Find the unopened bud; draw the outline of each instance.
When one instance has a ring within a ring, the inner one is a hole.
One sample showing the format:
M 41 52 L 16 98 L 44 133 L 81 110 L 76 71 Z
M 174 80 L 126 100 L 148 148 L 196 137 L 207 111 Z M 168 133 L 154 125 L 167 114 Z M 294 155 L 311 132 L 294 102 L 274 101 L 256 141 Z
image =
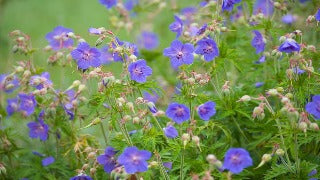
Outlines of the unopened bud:
M 275 89 L 269 89 L 267 93 L 267 94 L 271 96 L 275 96 L 278 95 L 278 91 Z
M 195 79 L 193 78 L 188 78 L 187 80 L 188 84 L 193 85 L 194 85 L 195 81 Z
M 72 86 L 74 87 L 78 87 L 81 83 L 79 80 L 75 80 L 75 82 L 74 80 Z
M 82 166 L 82 170 L 86 170 L 89 166 L 89 164 L 85 164 Z
M 132 119 L 134 124 L 138 124 L 140 122 L 140 118 L 139 117 L 135 117 Z
M 95 159 L 96 155 L 96 153 L 94 152 L 90 152 L 88 155 L 88 159 Z
M 192 140 L 198 147 L 200 144 L 200 138 L 197 136 L 192 136 Z
M 137 58 L 133 53 L 132 55 L 130 55 L 129 59 L 133 62 L 134 62 L 138 59 Z
M 125 115 L 123 118 L 123 120 L 127 122 L 128 121 L 132 119 L 133 118 L 129 115 Z
M 315 131 L 318 131 L 319 129 L 319 127 L 317 123 L 311 123 L 310 126 L 311 129 Z
M 277 149 L 275 153 L 279 156 L 283 156 L 285 152 L 284 151 L 284 150 L 280 148 L 278 149 Z
M 298 124 L 298 128 L 303 131 L 306 132 L 306 130 L 308 126 L 306 122 L 301 122 Z
M 80 84 L 78 88 L 78 91 L 81 92 L 87 87 L 83 84 Z
M 92 121 L 92 125 L 94 125 L 98 124 L 102 122 L 100 118 L 98 117 L 96 118 Z
M 25 70 L 23 74 L 24 79 L 25 78 L 28 78 L 31 74 L 32 73 L 28 70 Z
M 17 66 L 15 69 L 16 72 L 19 73 L 24 71 L 24 68 L 21 66 Z
M 93 176 L 96 172 L 96 168 L 91 168 L 90 170 L 90 174 Z
M 228 31 L 227 27 L 222 27 L 220 28 L 221 32 L 227 32 Z
M 249 95 L 245 95 L 241 97 L 238 101 L 245 102 L 247 102 L 251 100 L 251 97 Z
M 274 4 L 274 7 L 279 8 L 281 7 L 281 4 L 278 2 L 274 2 L 273 6 Z
M 215 162 L 216 160 L 217 162 L 217 159 L 215 155 L 211 154 L 210 154 L 206 157 L 206 161 L 207 160 L 209 164 L 214 164 Z
M 291 101 L 288 99 L 290 98 L 288 98 L 284 96 L 284 97 L 281 98 L 281 103 L 286 104 Z
M 151 161 L 150 164 L 151 167 L 154 167 L 158 165 L 157 161 Z
M 256 168 L 258 168 L 262 166 L 267 162 L 269 162 L 272 158 L 271 154 L 264 154 L 261 159 L 262 159 L 260 163 Z
M 190 135 L 186 133 L 184 133 L 181 137 L 181 138 L 183 142 L 184 148 L 188 142 L 189 140 L 190 142 Z

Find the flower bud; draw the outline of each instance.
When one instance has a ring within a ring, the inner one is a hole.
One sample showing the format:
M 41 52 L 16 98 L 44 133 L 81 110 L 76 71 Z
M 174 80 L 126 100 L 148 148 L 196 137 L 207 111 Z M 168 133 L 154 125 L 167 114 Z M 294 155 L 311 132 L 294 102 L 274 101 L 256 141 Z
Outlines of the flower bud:
M 209 154 L 206 158 L 206 159 L 208 162 L 208 163 L 213 165 L 215 162 L 216 160 L 217 162 L 217 159 L 215 155 L 211 154 Z
M 249 95 L 245 95 L 241 97 L 238 101 L 245 102 L 247 102 L 251 100 L 251 97 Z
M 129 115 L 125 115 L 123 118 L 124 121 L 127 122 L 133 118 Z
M 258 168 L 262 166 L 267 162 L 269 162 L 272 158 L 271 154 L 264 154 L 261 159 L 262 159 L 260 163 L 256 168 Z
M 190 142 L 190 135 L 186 133 L 184 133 L 181 137 L 182 142 L 183 141 L 184 148 L 188 142 L 189 140 Z
M 281 98 L 281 103 L 286 104 L 290 102 L 289 98 L 284 96 L 284 97 Z
M 193 85 L 195 84 L 195 79 L 193 78 L 188 78 L 187 80 L 188 84 Z
M 151 161 L 149 165 L 152 167 L 158 166 L 158 162 L 156 161 Z
M 287 38 L 285 36 L 281 36 L 279 39 L 280 43 L 283 43 Z
M 75 80 L 76 81 L 73 81 L 72 85 L 73 87 L 77 87 L 82 83 L 78 80 Z
M 134 106 L 132 102 L 127 102 L 126 105 L 130 110 L 131 111 L 134 113 L 135 113 Z
M 286 93 L 288 94 L 284 95 L 290 99 L 293 98 L 293 94 L 291 93 Z
M 313 131 L 318 131 L 319 129 L 319 127 L 317 123 L 311 123 L 310 125 L 310 129 L 315 130 Z
M 87 157 L 89 159 L 95 159 L 96 155 L 96 152 L 90 152 Z
M 298 124 L 298 128 L 303 131 L 306 132 L 308 126 L 306 122 L 301 122 Z
M 15 72 L 19 73 L 24 71 L 24 68 L 22 66 L 18 66 L 15 68 Z
M 96 168 L 91 168 L 90 171 L 91 176 L 93 176 L 96 172 Z
M 278 91 L 275 89 L 269 89 L 267 93 L 267 94 L 271 96 L 275 96 L 278 95 Z
M 280 148 L 278 149 L 277 149 L 275 153 L 279 156 L 283 156 L 285 152 L 284 151 L 284 150 Z
M 82 166 L 82 170 L 86 171 L 85 170 L 89 167 L 89 164 L 85 164 Z
M 102 122 L 100 118 L 99 117 L 95 118 L 92 122 L 91 121 L 92 125 L 94 125 L 98 124 Z
M 133 62 L 134 62 L 138 59 L 137 58 L 133 53 L 132 55 L 130 55 L 129 59 Z
M 149 109 L 152 113 L 156 113 L 157 112 L 157 108 L 156 108 L 154 103 L 152 102 L 148 102 L 147 105 L 149 108 Z
M 198 147 L 200 144 L 200 138 L 197 136 L 192 136 L 192 140 Z
M 140 122 L 140 118 L 139 117 L 135 117 L 132 119 L 134 124 L 138 124 Z
M 28 70 L 25 70 L 23 74 L 23 78 L 28 78 L 31 74 L 32 73 Z
M 118 98 L 117 97 L 117 102 L 120 106 L 121 103 L 121 107 L 123 103 L 124 105 L 126 102 L 124 98 L 122 97 Z
M 228 31 L 227 27 L 222 27 L 220 28 L 221 32 L 227 32 Z
M 274 4 L 274 7 L 279 8 L 281 7 L 281 4 L 278 2 L 274 2 L 273 6 Z
M 281 92 L 279 93 L 283 92 L 284 92 L 284 91 L 283 87 L 278 87 L 276 88 L 277 92 Z
M 83 84 L 80 84 L 78 88 L 78 91 L 81 92 L 87 87 Z

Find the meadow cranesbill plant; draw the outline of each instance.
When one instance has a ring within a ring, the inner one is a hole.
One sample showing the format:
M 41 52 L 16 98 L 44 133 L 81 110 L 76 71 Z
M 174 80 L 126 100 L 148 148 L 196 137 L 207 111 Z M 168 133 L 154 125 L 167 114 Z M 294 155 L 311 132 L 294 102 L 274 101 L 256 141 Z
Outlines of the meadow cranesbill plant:
M 6 18 L 1 22 L 3 35 L 16 24 L 30 32 L 30 36 L 19 29 L 8 32 L 11 43 L 2 35 L 0 74 L 0 179 L 61 179 L 82 180 L 105 179 L 256 179 L 319 179 L 319 142 L 320 97 L 319 93 L 320 65 L 317 61 L 320 57 L 318 36 L 320 17 L 318 1 L 252 0 L 208 0 L 202 1 L 178 0 L 165 1 L 153 0 L 100 0 L 77 3 L 59 0 L 53 2 L 29 0 L 22 12 L 10 9 L 24 3 L 7 1 L 2 12 Z M 33 2 L 42 7 L 43 11 L 28 13 Z M 37 21 L 40 16 L 51 21 Z M 59 16 L 52 16 L 49 12 L 59 12 Z M 28 23 L 23 22 L 24 17 L 31 19 Z M 45 9 L 50 4 L 51 10 Z

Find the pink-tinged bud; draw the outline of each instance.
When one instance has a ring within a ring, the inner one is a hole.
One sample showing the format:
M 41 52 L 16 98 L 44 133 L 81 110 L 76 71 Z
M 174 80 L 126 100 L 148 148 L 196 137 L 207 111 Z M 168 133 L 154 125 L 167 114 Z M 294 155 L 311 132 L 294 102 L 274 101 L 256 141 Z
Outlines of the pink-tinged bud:
M 195 80 L 199 81 L 200 80 L 202 79 L 202 75 L 200 74 L 196 74 L 195 76 Z
M 126 105 L 130 110 L 131 112 L 135 113 L 134 106 L 132 102 L 127 102 Z
M 92 177 L 96 172 L 96 168 L 90 168 L 90 173 Z
M 27 78 L 31 76 L 31 72 L 29 70 L 25 70 L 23 74 L 23 78 Z
M 258 168 L 262 166 L 267 162 L 269 162 L 272 158 L 271 154 L 264 154 L 261 159 L 262 159 L 260 163 L 256 168 Z
M 316 47 L 313 45 L 308 45 L 307 48 L 307 50 L 312 52 L 316 52 Z
M 82 166 L 82 170 L 86 171 L 85 170 L 89 167 L 89 164 L 85 164 Z
M 135 104 L 143 104 L 144 103 L 144 99 L 142 97 L 138 97 L 135 102 L 137 103 Z
M 271 96 L 275 96 L 279 94 L 278 93 L 277 89 L 269 89 L 267 93 L 267 94 Z
M 140 123 L 140 118 L 139 117 L 135 117 L 132 119 L 134 124 L 136 124 Z
M 123 118 L 124 121 L 127 122 L 131 120 L 133 118 L 129 115 L 125 115 Z
M 197 136 L 192 136 L 192 140 L 198 147 L 200 144 L 200 138 Z
M 157 112 L 153 114 L 155 117 L 160 117 L 165 115 L 165 112 L 161 110 L 158 110 Z
M 317 123 L 311 123 L 310 125 L 310 129 L 314 130 L 315 131 L 319 131 L 319 127 Z
M 87 157 L 89 159 L 95 159 L 96 157 L 96 152 L 90 152 Z
M 184 133 L 181 137 L 182 142 L 183 141 L 184 148 L 188 142 L 189 140 L 190 142 L 190 135 L 186 133 Z
M 284 96 L 284 97 L 281 98 L 281 103 L 286 104 L 290 102 L 289 98 L 288 98 Z
M 187 80 L 188 84 L 193 85 L 195 84 L 195 79 L 193 78 L 188 78 Z

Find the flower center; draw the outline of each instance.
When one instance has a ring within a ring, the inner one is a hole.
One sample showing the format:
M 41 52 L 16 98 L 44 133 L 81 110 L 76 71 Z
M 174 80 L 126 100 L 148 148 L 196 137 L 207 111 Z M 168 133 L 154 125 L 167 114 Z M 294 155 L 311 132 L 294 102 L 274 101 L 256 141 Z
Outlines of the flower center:
M 231 160 L 233 164 L 239 164 L 240 163 L 240 159 L 238 155 L 239 154 L 236 154 L 231 156 Z
M 90 60 L 91 56 L 92 55 L 88 52 L 83 52 L 82 58 L 85 60 L 88 60 L 86 61 Z
M 213 47 L 211 46 L 206 46 L 208 47 L 204 48 L 203 52 L 204 50 L 204 53 L 209 54 L 213 52 Z
M 180 117 L 183 116 L 184 112 L 184 109 L 180 107 L 177 107 L 176 110 L 176 115 Z
M 140 68 L 136 68 L 135 67 L 134 72 L 136 75 L 140 75 L 143 74 L 142 69 Z
M 183 52 L 179 51 L 176 56 L 177 59 L 181 59 L 183 55 Z

